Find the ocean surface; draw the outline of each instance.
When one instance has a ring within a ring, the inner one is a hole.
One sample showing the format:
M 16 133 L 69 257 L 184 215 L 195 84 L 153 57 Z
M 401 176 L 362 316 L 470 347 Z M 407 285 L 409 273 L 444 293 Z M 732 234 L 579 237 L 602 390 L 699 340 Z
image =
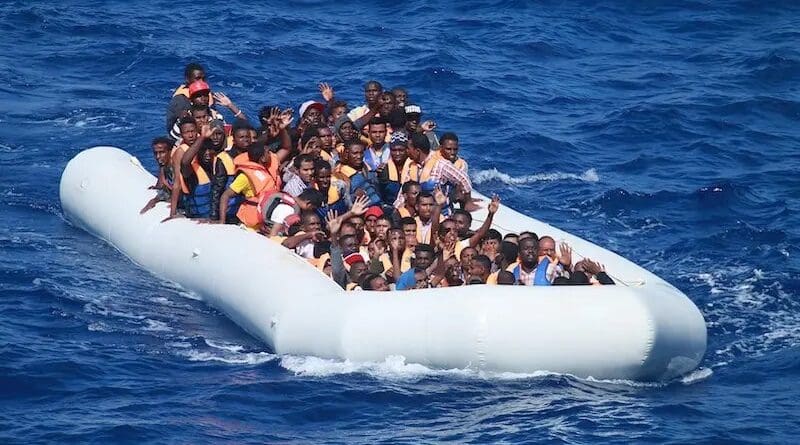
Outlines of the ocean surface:
M 470 1 L 435 4 L 427 2 L 263 2 L 181 3 L 163 1 L 71 2 L 3 1 L 0 8 L 0 443 L 408 443 L 452 441 L 462 443 L 796 443 L 800 424 L 800 212 L 800 151 L 800 4 L 793 2 L 576 2 Z M 696 302 L 708 322 L 708 350 L 699 370 L 670 382 L 601 381 L 547 373 L 527 375 L 487 374 L 464 370 L 434 370 L 393 357 L 381 363 L 349 363 L 302 356 L 277 356 L 218 312 L 171 283 L 154 278 L 111 247 L 65 222 L 59 203 L 58 180 L 68 160 L 87 147 L 109 144 L 129 150 L 154 170 L 149 141 L 164 132 L 165 107 L 189 61 L 204 63 L 213 89 L 225 92 L 251 116 L 266 103 L 295 107 L 319 96 L 315 83 L 327 80 L 352 106 L 363 102 L 362 84 L 373 77 L 387 86 L 402 85 L 442 131 L 457 131 L 475 183 L 484 194 L 498 193 L 507 205 L 614 250 L 669 280 Z

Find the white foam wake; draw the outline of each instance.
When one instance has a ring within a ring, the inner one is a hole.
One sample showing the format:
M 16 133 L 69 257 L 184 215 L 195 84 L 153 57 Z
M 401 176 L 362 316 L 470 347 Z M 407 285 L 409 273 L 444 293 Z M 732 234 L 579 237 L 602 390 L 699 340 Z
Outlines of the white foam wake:
M 542 173 L 520 176 L 514 176 L 501 172 L 495 168 L 484 170 L 478 170 L 472 176 L 472 182 L 475 184 L 480 184 L 484 182 L 497 181 L 510 185 L 521 185 L 539 182 L 548 182 L 564 180 L 575 180 L 587 182 L 599 182 L 599 176 L 594 168 L 587 170 L 581 174 L 558 172 L 546 173 Z

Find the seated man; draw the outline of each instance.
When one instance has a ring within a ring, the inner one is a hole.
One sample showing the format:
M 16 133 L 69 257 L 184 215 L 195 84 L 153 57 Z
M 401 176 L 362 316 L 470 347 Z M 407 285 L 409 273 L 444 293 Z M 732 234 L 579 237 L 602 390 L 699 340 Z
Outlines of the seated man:
M 370 171 L 364 164 L 364 146 L 361 142 L 355 141 L 351 141 L 345 147 L 340 164 L 336 168 L 334 172 L 334 176 L 342 181 L 347 185 L 348 195 L 351 202 L 355 201 L 356 197 L 361 196 L 367 196 L 369 206 L 378 205 L 382 203 L 376 188 L 377 179 L 374 172 Z
M 232 129 L 232 145 L 229 149 L 218 154 L 216 160 L 214 167 L 214 176 L 212 186 L 212 198 L 213 206 L 218 210 L 213 213 L 218 218 L 218 212 L 220 199 L 225 190 L 229 187 L 236 177 L 238 173 L 236 164 L 248 161 L 249 159 L 247 152 L 253 141 L 251 131 L 254 129 L 248 124 L 235 124 Z M 228 204 L 228 208 L 225 223 L 235 224 L 239 222 L 236 216 L 239 206 L 244 197 L 231 199 Z
M 538 247 L 538 240 L 532 237 L 519 239 L 519 263 L 510 271 L 514 276 L 516 282 L 523 285 L 550 285 L 551 281 L 546 274 L 551 261 L 547 256 L 543 256 L 540 262 Z
M 427 269 L 434 263 L 435 253 L 433 247 L 428 244 L 418 244 L 414 251 L 414 257 L 412 261 L 413 267 L 401 275 L 397 280 L 396 290 L 405 290 L 415 288 L 417 287 L 417 273 L 424 274 L 427 280 Z
M 211 185 L 210 178 L 213 174 L 213 166 L 217 154 L 211 145 L 206 143 L 213 136 L 214 130 L 208 125 L 204 125 L 199 136 L 189 148 L 182 154 L 180 164 L 181 192 L 184 198 L 184 207 L 187 217 L 194 218 L 209 218 L 211 213 Z M 170 217 L 175 216 L 171 213 Z
M 284 186 L 282 190 L 292 196 L 298 196 L 304 190 L 313 186 L 313 179 L 315 170 L 315 161 L 311 154 L 304 153 L 295 157 L 292 163 L 295 172 Z
M 368 273 L 362 276 L 362 277 L 360 286 L 362 290 L 369 291 L 389 291 L 391 290 L 387 283 L 385 278 L 378 274 Z
M 393 133 L 389 146 L 389 159 L 386 164 L 385 168 L 378 170 L 377 174 L 379 187 L 383 202 L 388 203 L 394 203 L 398 197 L 401 190 L 402 178 L 403 171 L 408 169 L 412 161 L 408 159 L 406 152 L 407 148 L 407 137 L 403 131 Z
M 492 261 L 485 255 L 476 255 L 470 262 L 469 274 L 470 284 L 497 284 L 488 281 L 491 274 L 492 266 Z
M 350 205 L 347 199 L 346 186 L 341 180 L 332 178 L 332 168 L 330 164 L 324 160 L 318 159 L 315 164 L 313 187 L 321 192 L 326 199 L 325 202 L 320 210 L 326 213 L 330 210 L 334 210 L 339 214 L 343 214 L 349 209 Z
M 387 132 L 387 123 L 385 119 L 379 118 L 373 118 L 369 124 L 369 144 L 366 148 L 364 156 L 364 164 L 372 171 L 377 171 L 382 170 L 389 161 L 390 157 L 390 152 L 389 147 L 385 140 Z
M 301 230 L 291 236 L 282 239 L 280 244 L 289 249 L 293 249 L 300 256 L 307 259 L 314 258 L 315 245 L 325 240 L 325 234 L 322 230 L 321 218 L 315 211 L 307 210 L 302 212 L 300 216 L 301 222 Z
M 291 224 L 290 222 L 297 219 L 302 211 L 315 211 L 322 206 L 323 198 L 319 191 L 310 188 L 305 190 L 299 195 L 293 198 L 288 194 L 281 192 L 274 193 L 268 198 L 260 203 L 260 208 L 262 211 L 264 229 L 269 230 L 269 236 L 274 236 L 279 235 L 285 232 Z
M 239 206 L 236 212 L 236 219 L 252 230 L 258 230 L 264 221 L 259 206 L 274 193 L 279 191 L 281 184 L 281 180 L 278 170 L 281 159 L 274 153 L 267 150 L 263 143 L 252 143 L 248 149 L 247 154 L 247 161 L 240 161 L 237 170 L 237 175 L 228 188 L 224 191 L 219 200 L 218 222 L 226 223 L 229 214 L 228 207 L 235 197 L 239 197 Z
M 458 138 L 455 133 L 449 132 L 443 134 L 440 140 L 439 152 L 442 157 L 452 163 L 453 165 L 466 174 L 468 174 L 468 165 L 466 161 L 458 155 L 459 147 Z
M 400 204 L 400 207 L 396 207 L 394 217 L 398 222 L 403 218 L 417 216 L 416 206 L 418 197 L 422 191 L 419 183 L 413 180 L 408 180 L 402 184 L 401 189 L 400 199 L 395 201 L 395 205 Z
M 206 77 L 204 68 L 199 63 L 190 63 L 186 65 L 184 72 L 184 83 L 179 86 L 174 92 L 171 100 L 168 106 L 166 116 L 166 131 L 170 132 L 176 122 L 185 116 L 191 105 L 190 99 L 190 95 L 188 86 L 197 81 L 205 81 Z M 210 93 L 208 96 L 209 104 L 213 102 Z
M 163 137 L 157 137 L 152 141 L 151 145 L 154 157 L 158 166 L 157 179 L 157 183 L 149 188 L 156 190 L 157 194 L 141 209 L 140 214 L 142 214 L 153 208 L 157 202 L 164 201 L 169 202 L 174 182 L 174 174 L 170 160 L 172 143 L 169 138 Z

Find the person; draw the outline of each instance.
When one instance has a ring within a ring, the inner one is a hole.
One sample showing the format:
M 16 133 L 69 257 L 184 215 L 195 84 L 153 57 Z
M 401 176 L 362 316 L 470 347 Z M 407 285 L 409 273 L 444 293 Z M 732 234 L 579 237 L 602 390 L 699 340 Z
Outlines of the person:
M 222 194 L 219 200 L 219 210 L 218 215 L 219 223 L 228 222 L 228 208 L 238 196 L 239 205 L 236 211 L 236 219 L 250 229 L 257 230 L 261 227 L 264 221 L 262 206 L 269 197 L 280 190 L 281 180 L 278 169 L 282 160 L 280 156 L 266 149 L 265 144 L 256 142 L 247 147 L 247 161 L 240 160 L 236 168 L 236 177 Z
M 205 81 L 199 80 L 189 85 L 188 91 L 191 104 L 189 111 L 198 122 L 198 126 L 202 127 L 203 123 L 215 119 L 225 122 L 224 118 L 212 105 L 213 101 L 210 101 L 211 94 L 209 85 Z M 247 118 L 239 108 L 223 93 L 213 93 L 213 97 L 219 103 L 228 108 L 234 115 L 237 121 L 247 122 Z M 171 137 L 176 138 L 179 134 L 179 129 L 174 125 L 170 133 Z M 198 112 L 202 112 L 202 117 L 198 117 Z M 206 120 L 199 120 L 203 117 Z
M 436 186 L 440 186 L 449 198 L 454 188 L 458 188 L 463 194 L 461 201 L 462 208 L 468 211 L 474 211 L 479 208 L 471 197 L 472 187 L 469 177 L 450 162 L 431 152 L 429 141 L 425 136 L 416 133 L 409 141 L 407 149 L 408 156 L 416 165 L 416 169 L 408 169 L 409 179 L 415 180 L 420 183 L 422 191 L 432 192 Z M 450 209 L 443 214 L 449 215 Z
M 404 128 L 409 135 L 409 139 L 414 134 L 422 134 L 428 138 L 431 149 L 435 151 L 439 148 L 439 141 L 434 131 L 436 124 L 433 120 L 428 120 L 421 123 L 422 109 L 417 105 L 410 104 L 412 105 L 406 105 L 404 109 L 405 123 Z
M 437 189 L 435 193 L 437 197 L 430 193 L 423 193 L 418 196 L 416 210 L 418 215 L 415 217 L 417 241 L 420 243 L 430 244 L 432 239 L 432 233 L 436 233 L 440 222 L 441 212 L 441 207 L 446 199 L 442 193 Z
M 321 207 L 324 199 L 320 192 L 312 188 L 308 188 L 294 198 L 287 194 L 282 192 L 275 192 L 260 203 L 259 207 L 263 216 L 263 226 L 264 230 L 269 230 L 269 237 L 280 235 L 286 232 L 291 225 L 298 219 L 301 212 L 306 210 L 315 211 Z
M 405 107 L 408 100 L 408 94 L 406 89 L 402 87 L 396 87 L 392 88 L 391 92 L 395 99 L 397 107 Z
M 215 130 L 208 124 L 202 127 L 200 135 L 186 152 L 181 156 L 180 166 L 181 180 L 181 191 L 184 197 L 184 207 L 187 217 L 194 218 L 209 218 L 211 213 L 211 186 L 210 179 L 213 174 L 213 169 L 216 153 L 211 145 L 207 143 L 214 135 Z
M 517 284 L 514 276 L 511 272 L 504 270 L 499 271 L 497 276 L 496 281 L 498 285 L 513 285 Z
M 180 119 L 185 116 L 191 105 L 189 89 L 188 86 L 197 81 L 205 81 L 206 77 L 205 70 L 202 65 L 194 62 L 186 65 L 184 72 L 184 82 L 175 90 L 167 108 L 166 117 L 166 124 L 165 128 L 167 132 L 171 131 L 175 123 Z M 209 94 L 209 103 L 214 102 Z
M 332 178 L 332 168 L 330 164 L 322 159 L 317 159 L 315 163 L 313 185 L 315 189 L 319 190 L 326 199 L 320 210 L 326 213 L 330 210 L 334 210 L 339 214 L 343 214 L 350 208 L 350 204 L 347 199 L 346 186 L 341 180 Z
M 412 218 L 417 216 L 417 200 L 421 192 L 421 187 L 419 183 L 413 180 L 408 180 L 402 184 L 401 189 L 402 198 L 394 202 L 401 205 L 395 208 L 395 217 L 398 221 L 403 218 L 410 217 Z
M 321 151 L 319 152 L 322 159 L 329 163 L 331 167 L 335 167 L 339 162 L 339 154 L 335 148 L 335 141 L 333 132 L 329 126 L 322 126 L 317 128 L 316 136 L 319 138 Z
M 538 240 L 532 237 L 519 239 L 519 263 L 510 271 L 514 276 L 516 282 L 523 285 L 550 285 L 552 280 L 549 280 L 547 276 L 547 269 L 550 264 L 550 258 L 544 255 L 540 261 Z
M 470 284 L 476 284 L 474 280 L 478 280 L 480 283 L 487 284 L 497 284 L 487 282 L 491 274 L 492 264 L 492 260 L 485 255 L 481 254 L 474 257 L 470 262 L 469 276 L 470 278 Z
M 370 109 L 378 109 L 380 97 L 383 92 L 383 88 L 381 84 L 375 80 L 371 80 L 366 83 L 364 88 L 365 104 L 350 110 L 347 115 L 351 122 L 354 122 L 369 112 Z
M 392 226 L 392 221 L 390 216 L 384 214 L 376 219 L 374 231 L 375 231 L 375 238 L 380 239 L 387 239 L 388 232 Z
M 355 201 L 355 197 L 364 195 L 368 197 L 369 201 L 369 205 L 381 205 L 381 199 L 377 192 L 375 184 L 377 180 L 374 172 L 369 170 L 364 164 L 364 144 L 359 141 L 350 141 L 346 146 L 342 156 L 341 162 L 336 168 L 334 172 L 334 176 L 342 181 L 346 184 L 350 201 Z
M 283 191 L 294 197 L 299 195 L 304 190 L 313 186 L 315 163 L 314 159 L 311 154 L 304 153 L 295 157 L 292 164 L 295 172 L 284 186 Z
M 365 151 L 364 158 L 364 163 L 370 170 L 375 171 L 382 170 L 389 160 L 390 155 L 389 144 L 386 143 L 387 129 L 387 121 L 382 118 L 373 118 L 369 123 L 369 144 Z
M 198 129 L 211 120 L 211 113 L 209 107 L 203 104 L 191 104 L 187 116 L 193 118 Z M 175 124 L 171 130 L 170 129 L 169 137 L 179 145 L 183 142 L 180 133 L 180 122 L 183 120 L 179 120 Z
M 157 178 L 156 184 L 149 188 L 156 190 L 156 195 L 140 210 L 140 214 L 144 214 L 155 206 L 157 202 L 166 201 L 170 200 L 171 193 L 174 182 L 174 174 L 170 160 L 170 152 L 172 145 L 171 139 L 165 137 L 158 137 L 153 140 L 151 144 L 153 155 L 158 167 Z
M 389 291 L 391 290 L 387 283 L 386 279 L 379 274 L 371 273 L 366 273 L 362 278 L 360 284 L 361 289 L 367 291 Z
M 405 290 L 417 287 L 418 278 L 416 275 L 417 273 L 424 274 L 427 280 L 427 270 L 433 263 L 435 256 L 434 248 L 430 244 L 419 243 L 414 250 L 414 257 L 412 261 L 413 267 L 407 271 L 401 274 L 397 280 L 396 287 L 397 290 Z
M 300 105 L 299 112 L 300 120 L 292 136 L 294 142 L 293 143 L 296 147 L 296 142 L 300 140 L 309 128 L 322 126 L 322 117 L 326 106 L 321 103 L 313 100 L 309 100 Z
M 468 165 L 466 161 L 458 155 L 459 149 L 459 141 L 457 135 L 451 132 L 448 132 L 443 134 L 440 140 L 439 152 L 442 157 L 452 163 L 457 168 L 467 175 L 468 173 Z
M 383 212 L 379 206 L 370 206 L 364 216 L 365 222 L 365 228 L 367 235 L 370 240 L 373 240 L 377 238 L 376 229 L 377 222 L 379 218 L 383 216 Z
M 291 236 L 286 237 L 281 240 L 281 244 L 288 249 L 293 249 L 300 256 L 307 259 L 313 259 L 316 244 L 321 243 L 325 238 L 325 234 L 321 229 L 321 219 L 316 211 L 310 210 L 301 211 L 300 218 L 301 230 Z
M 502 241 L 502 235 L 495 229 L 489 229 L 485 237 L 483 237 L 480 243 L 480 253 L 487 256 L 494 262 L 500 252 L 500 245 Z
M 343 153 L 345 144 L 358 139 L 357 129 L 352 121 L 351 122 L 347 116 L 342 116 L 334 123 L 334 134 L 336 141 L 335 147 L 340 156 Z
M 237 175 L 237 169 L 236 165 L 248 160 L 247 150 L 253 142 L 252 134 L 251 130 L 253 129 L 249 124 L 236 122 L 233 126 L 231 131 L 232 137 L 232 145 L 229 149 L 218 154 L 214 166 L 212 185 L 212 203 L 214 208 L 218 210 L 212 213 L 218 217 L 219 202 L 223 193 L 230 185 Z M 235 197 L 228 204 L 228 209 L 226 217 L 226 223 L 238 223 L 236 216 L 237 211 L 243 197 Z
M 404 131 L 398 131 L 393 133 L 389 145 L 389 159 L 386 164 L 385 168 L 378 170 L 377 174 L 379 189 L 383 202 L 388 203 L 394 203 L 398 197 L 402 184 L 402 174 L 404 170 L 408 170 L 412 161 L 408 159 L 407 152 L 407 137 Z

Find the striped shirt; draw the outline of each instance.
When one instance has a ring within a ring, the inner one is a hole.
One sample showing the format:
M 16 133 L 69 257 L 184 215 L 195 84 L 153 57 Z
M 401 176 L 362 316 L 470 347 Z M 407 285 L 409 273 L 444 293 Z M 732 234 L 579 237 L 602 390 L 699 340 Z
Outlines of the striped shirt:
M 299 175 L 292 175 L 292 177 L 288 180 L 284 186 L 283 191 L 293 197 L 296 197 L 302 193 L 309 185 L 303 182 Z

